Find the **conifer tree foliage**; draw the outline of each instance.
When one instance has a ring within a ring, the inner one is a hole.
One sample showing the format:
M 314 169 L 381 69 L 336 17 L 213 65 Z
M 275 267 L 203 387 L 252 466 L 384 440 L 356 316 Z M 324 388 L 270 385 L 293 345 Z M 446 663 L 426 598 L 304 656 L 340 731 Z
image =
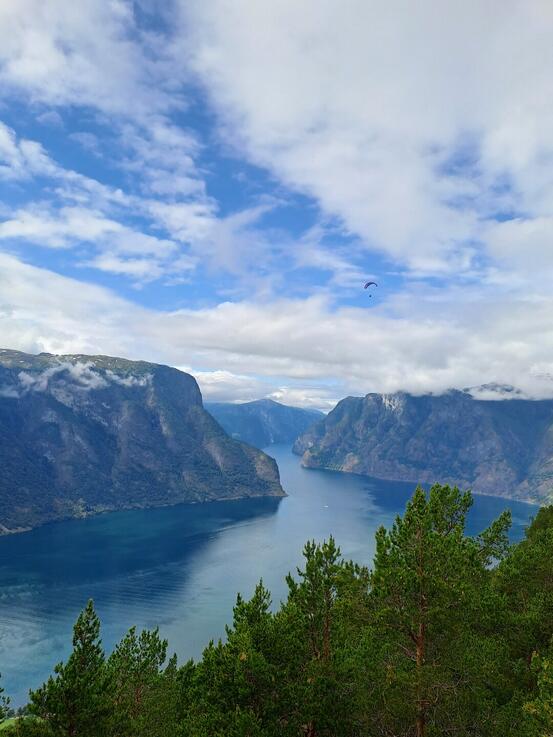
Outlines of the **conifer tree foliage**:
M 540 737 L 553 737 L 553 639 L 547 651 L 541 657 L 536 654 L 533 659 L 532 664 L 534 671 L 537 675 L 537 694 L 535 699 L 525 705 L 525 710 L 530 719 L 531 729 L 532 733 Z
M 449 487 L 433 486 L 428 496 L 419 486 L 408 504 L 403 518 L 398 518 L 390 530 L 380 529 L 377 534 L 377 548 L 371 580 L 373 658 L 386 687 L 378 693 L 378 710 L 381 731 L 389 730 L 418 736 L 450 733 L 454 725 L 459 729 L 475 728 L 475 708 L 479 707 L 482 721 L 488 721 L 486 702 L 493 698 L 492 674 L 488 672 L 488 656 L 501 649 L 495 638 L 493 625 L 498 603 L 492 594 L 490 562 L 506 550 L 510 516 L 506 513 L 490 528 L 475 538 L 464 535 L 466 516 L 472 502 L 471 495 Z
M 553 506 L 541 508 L 526 532 L 526 538 L 513 548 L 510 555 L 503 560 L 497 571 L 497 587 L 509 600 L 509 625 L 513 633 L 512 642 L 514 656 L 530 659 L 534 650 L 542 650 L 548 647 L 553 631 L 553 586 L 552 565 L 553 537 Z
M 54 668 L 54 673 L 44 685 L 30 695 L 30 709 L 31 713 L 45 720 L 52 728 L 55 734 L 84 737 L 103 737 L 108 734 L 107 724 L 109 709 L 108 701 L 110 692 L 109 674 L 105 667 L 105 658 L 100 639 L 100 622 L 94 609 L 93 602 L 89 602 L 78 618 L 74 627 L 73 640 L 73 650 L 66 663 L 60 663 Z
M 264 735 L 273 733 L 264 728 L 264 724 L 272 724 L 277 717 L 275 698 L 279 685 L 277 667 L 271 660 L 278 647 L 274 619 L 270 611 L 270 594 L 260 581 L 251 600 L 245 601 L 239 595 L 234 609 L 232 626 L 226 627 L 227 641 L 209 644 L 197 666 L 189 666 L 188 681 L 188 707 L 183 726 L 183 734 L 196 737 L 204 734 L 223 735 Z
M 5 696 L 3 687 L 0 684 L 0 722 L 2 722 L 6 717 L 8 713 L 9 707 L 9 697 Z M 1 673 L 0 676 L 1 679 Z
M 172 658 L 165 669 L 163 667 L 167 658 L 167 641 L 160 638 L 157 629 L 152 631 L 144 630 L 138 636 L 134 626 L 116 647 L 107 661 L 105 669 L 111 691 L 110 702 L 109 733 L 115 737 L 146 737 L 154 733 L 170 737 L 175 720 L 175 712 L 170 697 L 176 681 L 176 659 Z
M 333 537 L 320 545 L 308 541 L 303 552 L 305 562 L 303 569 L 297 568 L 297 580 L 288 575 L 289 596 L 278 618 L 283 625 L 282 641 L 288 641 L 288 651 L 295 654 L 295 661 L 288 656 L 287 682 L 294 687 L 285 714 L 297 730 L 298 725 L 307 735 L 332 735 L 351 734 L 358 722 L 355 706 L 356 686 L 362 681 L 358 668 L 359 662 L 351 658 L 349 635 L 355 636 L 348 627 L 347 604 L 351 594 L 367 587 L 368 574 L 365 569 L 343 561 Z
M 90 601 L 75 623 L 72 654 L 31 697 L 29 709 L 35 718 L 22 718 L 1 733 L 7 737 L 373 737 L 553 737 L 553 507 L 541 509 L 520 543 L 510 546 L 506 539 L 511 517 L 506 512 L 478 536 L 465 535 L 465 522 L 473 498 L 459 489 L 436 485 L 428 493 L 418 487 L 404 512 L 389 529 L 379 529 L 372 571 L 343 559 L 333 538 L 320 544 L 310 540 L 303 550 L 303 565 L 287 577 L 288 596 L 277 608 L 272 605 L 270 593 L 260 581 L 250 600 L 238 596 L 224 641 L 210 642 L 199 660 L 178 665 L 175 657 L 167 659 L 167 643 L 156 630 L 138 632 L 133 627 L 106 659 L 101 647 L 99 620 Z

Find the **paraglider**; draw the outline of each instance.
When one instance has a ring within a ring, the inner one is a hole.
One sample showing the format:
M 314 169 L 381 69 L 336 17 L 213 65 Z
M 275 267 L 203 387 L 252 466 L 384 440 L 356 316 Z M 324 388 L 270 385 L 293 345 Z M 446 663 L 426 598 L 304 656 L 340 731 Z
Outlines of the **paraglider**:
M 379 285 L 375 282 L 373 281 L 369 281 L 365 283 L 364 287 L 365 291 L 371 285 L 377 286 Z M 372 293 L 368 296 L 372 297 Z

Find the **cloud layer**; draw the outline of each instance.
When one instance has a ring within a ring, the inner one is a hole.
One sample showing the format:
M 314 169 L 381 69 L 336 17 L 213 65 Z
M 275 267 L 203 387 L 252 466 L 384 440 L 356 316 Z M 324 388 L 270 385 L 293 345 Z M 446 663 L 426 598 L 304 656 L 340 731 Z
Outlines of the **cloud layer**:
M 497 219 L 519 214 L 521 226 L 511 239 L 522 249 L 525 231 L 537 219 L 550 216 L 553 203 L 553 177 L 550 162 L 553 151 L 553 45 L 553 9 L 550 3 L 508 0 L 499 7 L 496 2 L 443 3 L 428 0 L 415 4 L 354 0 L 345 5 L 324 0 L 283 0 L 253 3 L 249 0 L 188 1 L 180 3 L 187 31 L 186 45 L 189 61 L 208 90 L 220 119 L 222 136 L 240 151 L 271 170 L 286 183 L 315 197 L 326 211 L 340 217 L 348 229 L 362 236 L 367 247 L 381 250 L 400 263 L 425 273 L 468 272 L 501 255 L 487 241 L 499 241 L 494 232 Z
M 326 408 L 343 395 L 406 390 L 418 393 L 445 390 L 453 386 L 468 387 L 494 381 L 515 385 L 532 397 L 553 396 L 553 321 L 553 298 L 519 303 L 516 317 L 502 301 L 468 303 L 462 321 L 455 317 L 456 309 L 445 293 L 425 299 L 413 293 L 386 309 L 332 308 L 324 299 L 284 300 L 274 303 L 229 302 L 203 310 L 162 311 L 142 308 L 99 287 L 52 274 L 5 255 L 0 257 L 0 332 L 6 345 L 30 352 L 77 353 L 104 353 L 166 362 L 195 372 L 207 398 L 228 400 L 270 396 L 302 405 Z M 48 282 L 47 295 L 41 288 Z
M 419 392 L 500 382 L 516 385 L 529 396 L 550 396 L 553 371 L 553 167 L 553 10 L 550 3 L 517 0 L 452 3 L 306 0 L 172 0 L 168 3 L 124 0 L 5 0 L 0 6 L 0 213 L 0 344 L 31 351 L 110 353 L 165 362 L 196 371 L 206 397 L 245 400 L 263 395 L 323 409 L 344 394 L 403 389 Z M 368 277 L 380 283 L 370 300 L 360 287 Z

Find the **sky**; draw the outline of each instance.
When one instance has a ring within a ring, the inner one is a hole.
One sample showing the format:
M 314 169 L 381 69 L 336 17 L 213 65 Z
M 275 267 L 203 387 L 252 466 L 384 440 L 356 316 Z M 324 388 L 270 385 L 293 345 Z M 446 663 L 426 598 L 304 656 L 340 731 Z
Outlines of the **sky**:
M 107 354 L 171 364 L 195 374 L 206 400 L 243 401 L 267 396 L 293 405 L 330 409 L 342 396 L 379 392 L 437 393 L 494 382 L 516 386 L 528 397 L 553 397 L 553 4 L 547 0 L 422 0 L 416 4 L 397 0 L 135 0 L 1 0 L 0 5 L 0 346 L 31 352 Z M 369 291 L 362 288 L 368 279 L 379 283 Z

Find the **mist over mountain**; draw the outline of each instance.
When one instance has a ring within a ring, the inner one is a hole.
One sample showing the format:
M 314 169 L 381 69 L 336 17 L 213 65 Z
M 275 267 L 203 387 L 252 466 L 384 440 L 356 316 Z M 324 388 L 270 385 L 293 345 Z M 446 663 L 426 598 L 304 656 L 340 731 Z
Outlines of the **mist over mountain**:
M 276 462 L 258 450 L 230 438 L 203 407 L 200 392 L 194 377 L 168 366 L 104 356 L 29 354 L 1 349 L 0 353 L 0 532 L 30 528 L 52 520 L 112 510 L 271 495 L 283 496 Z
M 293 451 L 302 455 L 302 464 L 307 467 L 331 469 L 368 475 L 383 479 L 454 484 L 481 493 L 544 502 L 553 500 L 553 400 L 531 400 L 522 398 L 512 387 L 489 385 L 483 388 L 449 392 L 439 396 L 430 395 L 416 396 L 404 393 L 386 394 L 369 394 L 364 397 L 347 397 L 296 441 Z
M 315 422 L 324 417 L 323 413 L 316 410 L 288 406 L 269 399 L 263 399 L 244 403 L 205 403 L 205 407 L 231 436 L 256 447 L 262 448 L 274 443 L 291 444 Z

